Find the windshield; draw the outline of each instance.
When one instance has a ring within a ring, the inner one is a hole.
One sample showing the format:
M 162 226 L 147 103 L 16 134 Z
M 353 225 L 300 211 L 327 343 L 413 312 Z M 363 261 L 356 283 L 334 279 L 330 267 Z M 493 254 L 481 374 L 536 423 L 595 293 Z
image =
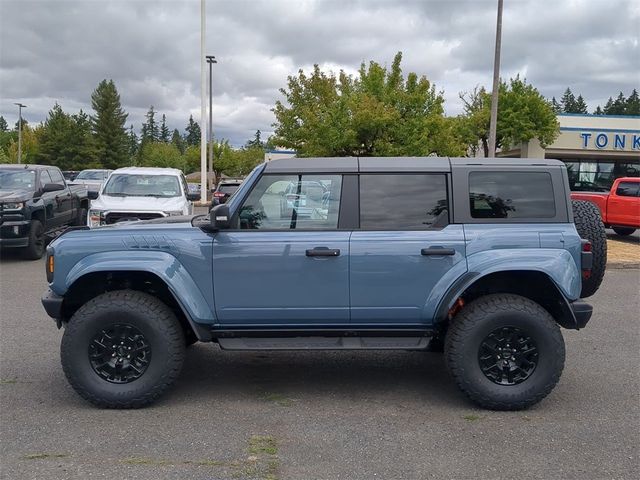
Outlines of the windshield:
M 102 195 L 115 196 L 168 197 L 177 197 L 181 195 L 178 177 L 173 175 L 154 175 L 132 174 L 112 174 L 107 182 Z
M 27 170 L 0 170 L 0 189 L 5 190 L 34 190 L 35 186 L 35 171 Z
M 75 179 L 78 180 L 103 180 L 106 176 L 106 172 L 101 170 L 86 170 L 79 173 Z

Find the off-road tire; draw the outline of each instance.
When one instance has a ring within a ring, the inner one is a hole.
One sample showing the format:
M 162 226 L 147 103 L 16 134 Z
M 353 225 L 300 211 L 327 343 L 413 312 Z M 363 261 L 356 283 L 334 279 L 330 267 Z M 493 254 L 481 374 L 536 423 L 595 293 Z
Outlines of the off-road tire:
M 627 227 L 612 227 L 612 228 L 617 235 L 622 236 L 627 236 L 633 234 L 636 230 L 635 228 Z
M 478 298 L 466 305 L 452 321 L 445 340 L 445 359 L 449 370 L 458 386 L 470 400 L 483 407 L 494 410 L 517 410 L 524 409 L 538 402 L 548 395 L 558 382 L 564 367 L 565 355 L 564 341 L 558 325 L 547 311 L 538 304 L 527 298 L 511 294 L 494 294 Z M 519 329 L 532 339 L 537 348 L 537 364 L 531 374 L 520 383 L 512 385 L 501 385 L 494 382 L 483 372 L 480 363 L 480 346 L 492 332 L 505 327 Z
M 593 260 L 591 274 L 588 279 L 583 278 L 582 283 L 581 298 L 586 298 L 591 296 L 597 291 L 601 284 L 605 273 L 607 260 L 607 242 L 606 231 L 598 207 L 591 202 L 585 201 L 573 200 L 572 203 L 575 226 L 580 237 L 591 241 Z
M 185 337 L 181 326 L 171 309 L 158 299 L 146 293 L 129 290 L 120 290 L 105 293 L 84 304 L 71 318 L 65 330 L 61 345 L 61 361 L 64 372 L 69 382 L 79 395 L 96 406 L 107 408 L 138 408 L 150 404 L 163 394 L 173 383 L 181 371 L 185 354 Z M 133 326 L 143 335 L 150 345 L 151 352 L 149 365 L 140 377 L 127 383 L 112 383 L 98 375 L 89 361 L 89 347 L 96 335 L 105 329 L 117 324 L 125 324 Z
M 24 259 L 35 260 L 41 259 L 44 254 L 46 246 L 45 231 L 42 222 L 36 219 L 31 220 L 29 234 L 29 243 L 23 252 Z
M 79 207 L 78 212 L 73 224 L 75 226 L 85 226 L 88 224 L 87 219 L 88 210 L 84 207 Z

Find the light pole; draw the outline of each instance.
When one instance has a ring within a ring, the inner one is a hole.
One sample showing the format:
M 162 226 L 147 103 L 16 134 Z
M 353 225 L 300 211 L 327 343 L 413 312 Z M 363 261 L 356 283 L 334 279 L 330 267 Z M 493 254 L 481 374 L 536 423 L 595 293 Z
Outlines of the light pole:
M 205 98 L 206 92 L 205 48 L 206 28 L 206 4 L 205 0 L 200 0 L 201 12 L 201 38 L 200 53 L 201 75 L 201 113 L 200 117 L 201 125 L 201 143 L 200 147 L 201 169 L 201 202 L 207 202 L 207 179 L 206 146 L 206 126 L 205 122 L 206 106 L 206 102 Z
M 213 189 L 213 184 L 215 184 L 215 178 L 213 164 L 214 161 L 213 156 L 213 136 L 212 113 L 212 68 L 213 64 L 217 62 L 214 56 L 207 55 L 206 58 L 207 62 L 209 65 L 209 127 L 208 134 L 209 138 L 208 143 L 209 170 L 210 178 L 211 178 L 209 187 Z
M 18 132 L 18 151 L 17 164 L 21 164 L 22 142 L 22 119 L 21 112 L 22 108 L 26 108 L 27 106 L 23 104 L 19 103 L 15 103 L 19 108 Z
M 488 157 L 495 157 L 496 145 L 496 138 L 498 102 L 499 84 L 500 61 L 501 41 L 502 20 L 503 0 L 498 0 L 497 24 L 496 29 L 496 39 L 494 61 L 493 84 L 490 119 L 490 123 Z

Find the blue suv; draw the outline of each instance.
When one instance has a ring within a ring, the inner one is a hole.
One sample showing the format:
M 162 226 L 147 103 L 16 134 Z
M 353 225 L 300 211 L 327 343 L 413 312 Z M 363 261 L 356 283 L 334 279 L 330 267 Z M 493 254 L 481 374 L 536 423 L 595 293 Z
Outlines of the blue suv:
M 133 222 L 89 230 L 82 227 L 68 230 L 48 247 L 46 265 L 49 290 L 42 299 L 45 310 L 65 329 L 61 349 L 62 366 L 71 385 L 82 397 L 100 407 L 127 408 L 144 406 L 155 400 L 173 383 L 181 370 L 186 346 L 197 341 L 213 342 L 226 350 L 390 349 L 444 351 L 448 368 L 461 390 L 475 403 L 490 409 L 523 409 L 539 401 L 553 389 L 563 371 L 565 348 L 560 328 L 577 329 L 586 326 L 593 308 L 580 299 L 595 293 L 602 279 L 606 257 L 603 222 L 588 204 L 571 205 L 566 167 L 555 160 L 443 158 L 313 158 L 276 160 L 256 167 L 230 199 L 205 215 Z

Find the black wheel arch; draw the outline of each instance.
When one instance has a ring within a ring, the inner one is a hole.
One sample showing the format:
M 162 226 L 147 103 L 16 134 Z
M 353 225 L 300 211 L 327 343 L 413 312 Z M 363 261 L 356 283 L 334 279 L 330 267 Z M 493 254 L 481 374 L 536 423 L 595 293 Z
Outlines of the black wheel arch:
M 436 312 L 435 321 L 440 329 L 446 329 L 449 321 L 457 312 L 456 305 L 461 298 L 464 304 L 486 295 L 501 293 L 521 295 L 539 304 L 548 311 L 559 325 L 568 329 L 576 329 L 580 328 L 573 311 L 567 299 L 552 279 L 545 273 L 539 271 L 523 270 L 510 270 L 490 273 L 485 275 L 469 272 L 458 279 L 450 288 L 444 296 Z
M 106 292 L 120 290 L 128 290 L 141 291 L 152 295 L 171 308 L 182 326 L 187 338 L 196 338 L 200 341 L 207 342 L 213 339 L 209 328 L 194 321 L 163 279 L 155 274 L 147 271 L 100 271 L 88 273 L 78 278 L 69 288 L 65 294 L 61 309 L 62 321 L 68 321 L 79 308 L 90 300 Z

